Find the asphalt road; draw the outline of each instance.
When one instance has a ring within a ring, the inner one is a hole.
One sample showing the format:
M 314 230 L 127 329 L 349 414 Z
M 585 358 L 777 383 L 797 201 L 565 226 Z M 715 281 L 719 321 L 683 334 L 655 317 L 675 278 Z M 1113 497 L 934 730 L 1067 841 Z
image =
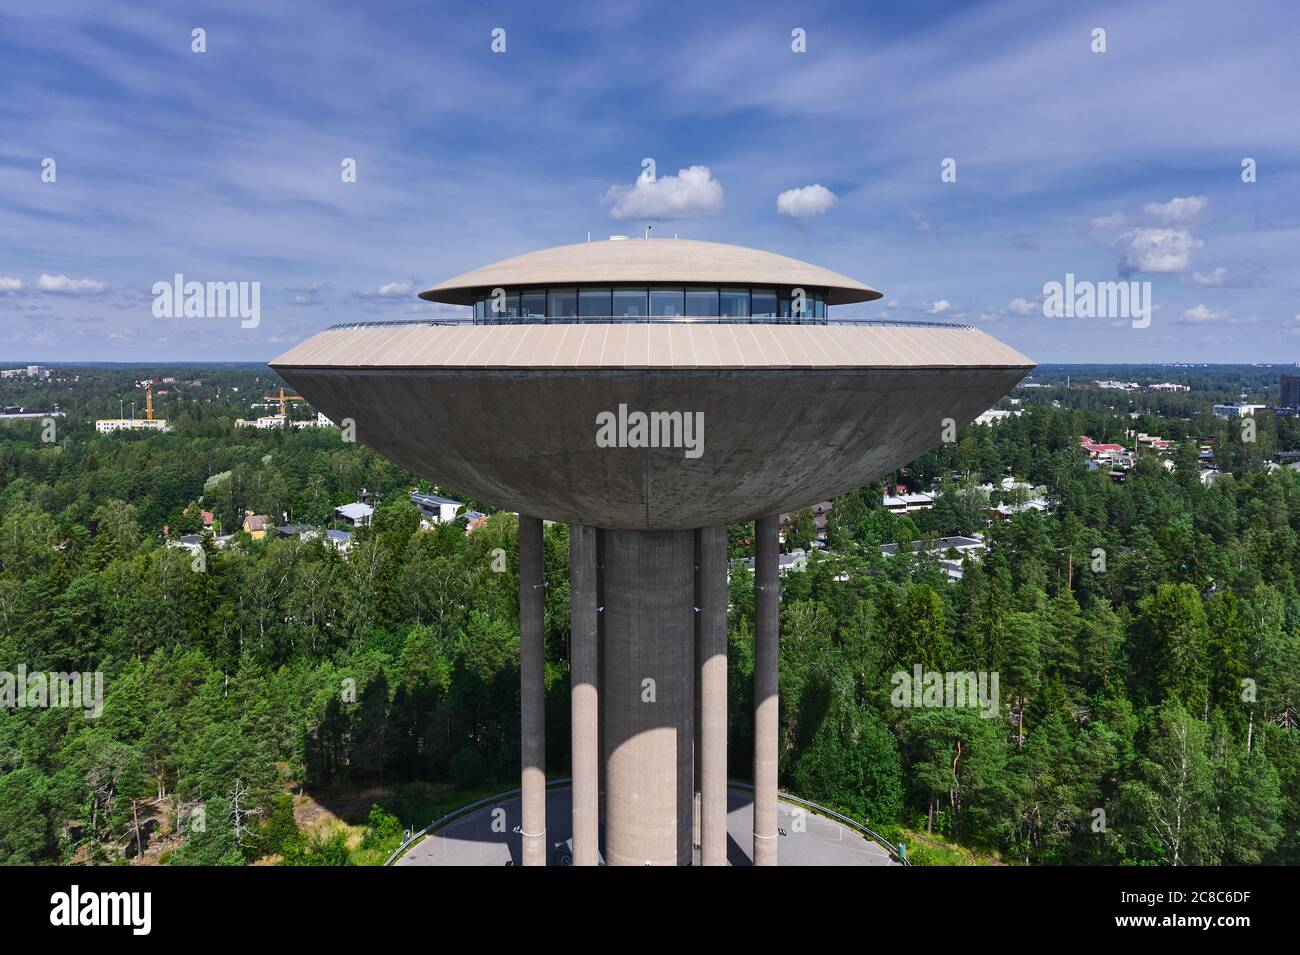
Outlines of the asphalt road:
M 494 806 L 487 806 L 456 821 L 414 845 L 397 861 L 396 865 L 450 865 L 463 866 L 516 864 L 520 857 L 520 802 L 517 796 Z M 781 801 L 778 805 L 780 834 L 779 856 L 781 865 L 815 865 L 846 866 L 895 864 L 883 847 L 835 821 Z M 748 791 L 733 789 L 728 793 L 728 858 L 731 865 L 751 865 L 752 837 L 752 796 Z M 553 845 L 549 864 L 563 864 L 571 831 L 570 789 L 563 787 L 547 791 L 548 841 Z

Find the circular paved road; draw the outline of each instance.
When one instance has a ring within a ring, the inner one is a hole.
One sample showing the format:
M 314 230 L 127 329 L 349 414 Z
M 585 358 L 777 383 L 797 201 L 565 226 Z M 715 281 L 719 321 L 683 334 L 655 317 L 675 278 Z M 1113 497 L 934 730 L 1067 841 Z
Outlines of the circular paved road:
M 520 858 L 520 800 L 517 796 L 492 806 L 487 806 L 449 824 L 411 847 L 395 864 L 400 865 L 453 865 L 464 866 L 517 864 Z M 895 864 L 884 847 L 835 821 L 794 805 L 779 801 L 780 863 L 787 866 L 810 865 L 850 866 Z M 728 860 L 731 865 L 750 865 L 752 848 L 752 793 L 732 788 L 728 794 Z M 563 864 L 571 834 L 571 804 L 569 787 L 558 787 L 547 791 L 548 840 L 553 847 L 547 864 Z

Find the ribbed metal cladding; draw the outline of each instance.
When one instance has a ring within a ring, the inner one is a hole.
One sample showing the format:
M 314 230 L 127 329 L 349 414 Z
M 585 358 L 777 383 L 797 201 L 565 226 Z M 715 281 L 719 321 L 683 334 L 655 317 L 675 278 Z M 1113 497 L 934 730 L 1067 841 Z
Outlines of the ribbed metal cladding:
M 538 866 L 547 864 L 546 831 L 544 656 L 544 593 L 542 523 L 540 519 L 521 515 L 519 519 L 519 566 L 521 746 L 522 865 Z
M 609 865 L 690 865 L 692 858 L 694 599 L 694 533 L 690 531 L 612 531 L 604 531 L 604 723 L 606 748 L 605 853 Z

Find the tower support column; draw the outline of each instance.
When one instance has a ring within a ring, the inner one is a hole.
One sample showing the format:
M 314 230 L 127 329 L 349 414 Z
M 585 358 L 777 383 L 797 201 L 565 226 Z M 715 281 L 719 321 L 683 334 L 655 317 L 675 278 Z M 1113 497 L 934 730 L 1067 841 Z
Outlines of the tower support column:
M 697 590 L 699 732 L 700 747 L 699 768 L 701 863 L 707 866 L 724 866 L 727 861 L 727 571 L 727 529 L 719 526 L 703 528 L 697 532 L 698 583 Z
M 542 519 L 519 515 L 519 575 L 521 715 L 521 807 L 522 865 L 547 865 L 546 818 L 544 679 L 544 593 Z
M 572 524 L 569 528 L 570 555 L 571 667 L 572 825 L 574 866 L 596 866 L 599 860 L 599 708 L 597 641 L 597 530 L 591 526 Z
M 777 835 L 778 747 L 779 717 L 778 688 L 779 608 L 778 517 L 770 516 L 757 519 L 755 523 L 755 591 L 756 625 L 754 661 L 754 789 L 753 862 L 755 866 L 776 865 L 778 852 Z
M 694 531 L 688 531 L 604 530 L 603 694 L 604 736 L 606 751 L 605 854 L 608 865 L 689 865 L 692 860 L 694 625 Z

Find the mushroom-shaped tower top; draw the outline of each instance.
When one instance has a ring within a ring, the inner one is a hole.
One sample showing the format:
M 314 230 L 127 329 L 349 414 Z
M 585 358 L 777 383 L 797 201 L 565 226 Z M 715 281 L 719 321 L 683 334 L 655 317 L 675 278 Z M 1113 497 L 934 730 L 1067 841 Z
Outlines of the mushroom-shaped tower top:
M 475 306 L 467 321 L 360 323 L 327 329 L 275 359 L 271 366 L 333 420 L 354 422 L 356 438 L 402 466 L 483 503 L 550 519 L 611 529 L 650 530 L 707 527 L 785 511 L 863 486 L 913 459 L 986 409 L 1034 367 L 1028 358 L 971 326 L 833 320 L 827 306 L 878 299 L 881 293 L 846 276 L 783 256 L 719 243 L 661 239 L 593 242 L 542 250 L 472 271 L 422 292 L 423 299 Z
M 883 293 L 847 276 L 785 256 L 741 246 L 697 240 L 651 240 L 627 239 L 619 241 L 598 241 L 549 248 L 502 260 L 456 276 L 420 293 L 424 300 L 453 304 L 471 304 L 476 290 L 544 285 L 579 284 L 671 283 L 751 286 L 765 285 L 827 289 L 829 305 L 841 305 L 880 299 Z

